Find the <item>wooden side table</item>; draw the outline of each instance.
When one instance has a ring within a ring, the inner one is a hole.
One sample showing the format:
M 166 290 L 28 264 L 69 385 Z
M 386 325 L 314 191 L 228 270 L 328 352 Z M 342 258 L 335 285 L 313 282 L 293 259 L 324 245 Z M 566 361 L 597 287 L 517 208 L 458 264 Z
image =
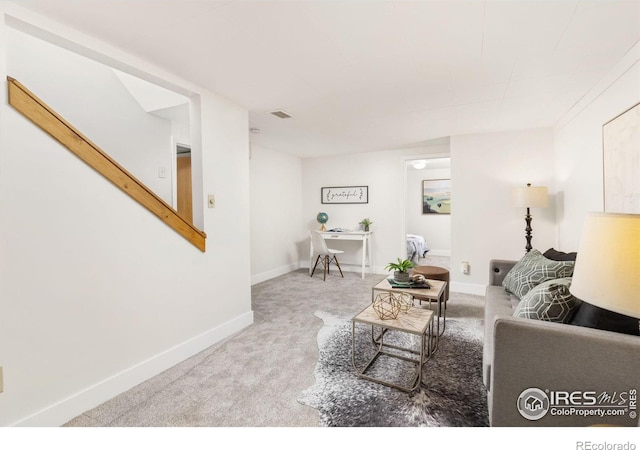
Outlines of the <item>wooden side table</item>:
M 423 308 L 411 308 L 408 312 L 399 314 L 396 319 L 380 319 L 371 304 L 352 319 L 352 364 L 358 377 L 409 392 L 416 390 L 420 387 L 422 375 L 422 367 L 432 355 L 432 345 L 429 341 L 435 338 L 431 332 L 433 323 L 434 312 Z M 402 385 L 366 374 L 381 354 L 413 363 L 416 372 L 408 386 Z M 379 339 L 373 342 L 377 347 L 376 353 L 363 368 L 359 368 L 356 359 L 356 323 L 360 323 L 375 327 L 382 328 Z M 385 344 L 384 339 L 385 331 L 392 330 L 419 336 L 420 340 L 419 349 L 408 348 L 395 345 Z M 416 358 L 393 352 L 388 351 L 389 348 L 416 355 Z
M 431 289 L 416 288 L 418 289 L 406 288 L 393 288 L 385 278 L 372 288 L 372 301 L 374 300 L 376 291 L 388 292 L 407 293 L 416 299 L 420 302 L 424 301 L 428 301 L 430 306 L 432 301 L 437 303 L 437 313 L 436 334 L 438 338 L 444 333 L 446 326 L 446 307 L 443 306 L 446 289 L 448 284 L 446 282 L 439 280 L 428 279 L 429 284 L 431 285 Z M 434 352 L 437 349 L 438 339 L 436 339 Z M 442 319 L 442 330 L 439 324 Z

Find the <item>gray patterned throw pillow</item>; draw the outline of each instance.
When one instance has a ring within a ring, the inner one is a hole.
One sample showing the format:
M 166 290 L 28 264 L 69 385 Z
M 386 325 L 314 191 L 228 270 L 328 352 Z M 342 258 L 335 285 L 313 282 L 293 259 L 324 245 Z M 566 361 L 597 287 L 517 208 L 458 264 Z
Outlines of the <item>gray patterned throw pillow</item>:
M 571 283 L 571 277 L 550 280 L 538 285 L 529 291 L 522 299 L 514 311 L 513 316 L 539 320 L 564 323 L 568 323 L 581 303 L 581 301 L 572 295 L 569 291 Z
M 521 299 L 534 287 L 548 280 L 562 278 L 571 276 L 575 262 L 573 261 L 557 261 L 551 260 L 545 257 L 537 249 L 532 249 L 519 261 L 515 265 L 507 274 L 502 284 L 506 290 Z

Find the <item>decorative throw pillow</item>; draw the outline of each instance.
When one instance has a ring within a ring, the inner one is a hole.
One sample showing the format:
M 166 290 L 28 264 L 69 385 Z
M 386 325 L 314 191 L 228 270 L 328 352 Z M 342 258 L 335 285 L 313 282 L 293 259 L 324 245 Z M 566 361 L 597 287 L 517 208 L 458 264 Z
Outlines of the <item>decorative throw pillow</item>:
M 575 261 L 577 257 L 577 252 L 564 252 L 551 248 L 546 251 L 543 254 L 546 258 L 557 261 Z
M 575 262 L 573 261 L 554 261 L 547 258 L 542 255 L 539 250 L 533 249 L 519 260 L 507 274 L 504 279 L 502 285 L 508 292 L 512 293 L 521 299 L 534 287 L 548 280 L 567 277 L 571 276 Z
M 532 319 L 564 323 L 568 323 L 582 302 L 571 294 L 569 290 L 571 283 L 571 277 L 551 280 L 542 283 L 531 289 L 522 299 L 514 311 L 514 316 Z

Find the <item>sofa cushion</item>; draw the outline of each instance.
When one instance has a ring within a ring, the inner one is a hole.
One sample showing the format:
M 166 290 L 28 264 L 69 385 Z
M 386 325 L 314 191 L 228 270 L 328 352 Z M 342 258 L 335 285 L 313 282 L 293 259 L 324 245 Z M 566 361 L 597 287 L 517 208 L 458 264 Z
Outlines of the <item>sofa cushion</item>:
M 547 258 L 538 250 L 532 249 L 512 268 L 506 276 L 502 284 L 506 290 L 521 299 L 534 287 L 546 281 L 554 279 L 567 277 L 572 274 L 575 261 L 555 261 Z
M 513 310 L 515 310 L 518 305 L 521 301 L 518 297 L 511 293 L 509 293 L 509 297 L 511 304 Z
M 514 316 L 518 317 L 562 323 L 568 323 L 572 318 L 575 312 L 582 302 L 572 295 L 569 290 L 571 283 L 571 277 L 564 277 L 566 278 L 555 279 L 544 282 L 531 289 L 522 299 L 514 311 Z

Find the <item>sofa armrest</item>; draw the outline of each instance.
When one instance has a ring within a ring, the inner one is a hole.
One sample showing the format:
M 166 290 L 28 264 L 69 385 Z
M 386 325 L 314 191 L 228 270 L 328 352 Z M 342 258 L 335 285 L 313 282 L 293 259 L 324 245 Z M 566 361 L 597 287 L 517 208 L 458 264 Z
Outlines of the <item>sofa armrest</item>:
M 495 259 L 490 260 L 490 265 L 489 284 L 496 286 L 501 286 L 504 279 L 506 275 L 513 267 L 518 261 Z
M 492 404 L 490 421 L 492 426 L 584 426 L 598 424 L 638 426 L 638 419 L 630 417 L 630 410 L 623 416 L 582 416 L 575 413 L 570 415 L 559 415 L 552 412 L 553 402 L 548 413 L 538 420 L 532 421 L 524 418 L 518 411 L 517 402 L 520 395 L 526 389 L 537 388 L 548 393 L 561 391 L 574 392 L 594 392 L 598 395 L 605 393 L 621 401 L 623 395 L 629 408 L 629 391 L 640 390 L 640 337 L 571 325 L 504 316 L 498 316 L 494 326 L 494 352 L 491 366 L 490 391 Z M 580 401 L 579 393 L 576 400 Z

